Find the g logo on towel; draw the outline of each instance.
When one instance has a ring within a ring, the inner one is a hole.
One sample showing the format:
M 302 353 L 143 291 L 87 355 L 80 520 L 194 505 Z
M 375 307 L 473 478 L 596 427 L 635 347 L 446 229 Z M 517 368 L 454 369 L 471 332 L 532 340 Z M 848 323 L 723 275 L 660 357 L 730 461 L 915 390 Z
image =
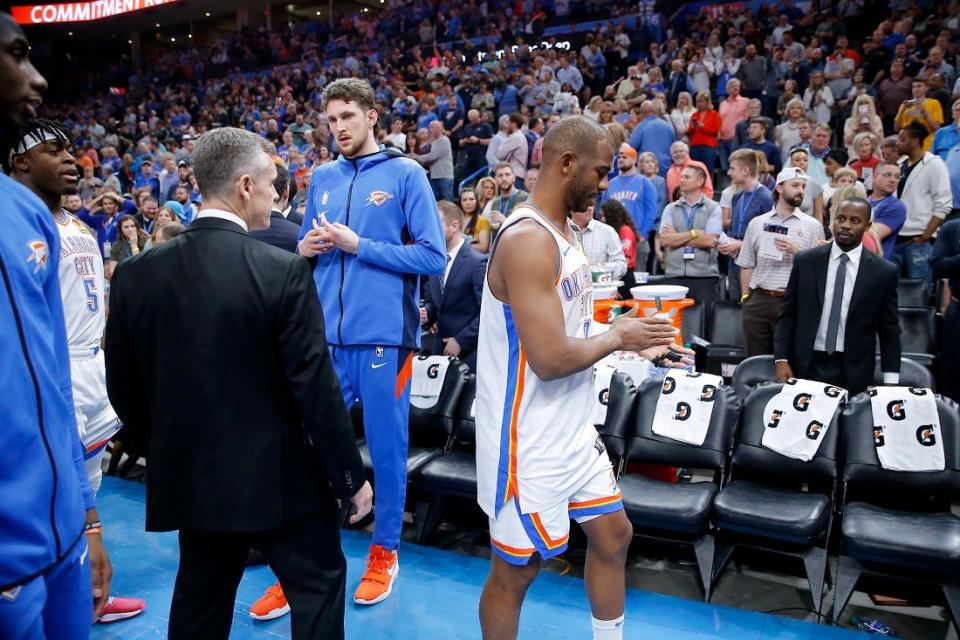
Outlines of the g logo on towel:
M 703 402 L 712 402 L 715 400 L 717 388 L 716 386 L 707 384 L 703 386 L 700 399 Z
M 771 419 L 766 426 L 771 429 L 776 429 L 779 425 L 780 419 L 784 411 L 778 410 L 774 410 L 772 413 Z
M 690 418 L 691 414 L 691 408 L 689 404 L 685 402 L 678 402 L 676 406 L 676 412 L 673 419 L 680 421 L 684 421 Z
M 601 404 L 605 406 L 608 404 L 609 398 L 609 389 L 603 389 L 600 393 L 598 399 Z
M 927 396 L 927 389 L 922 388 L 910 387 L 909 392 L 917 396 Z
M 810 402 L 812 398 L 811 394 L 802 393 L 795 396 L 793 403 L 795 409 L 800 412 L 804 412 L 808 410 Z
M 905 420 L 906 416 L 904 401 L 902 400 L 895 400 L 888 403 L 887 410 L 888 415 L 891 419 L 899 421 Z
M 881 447 L 885 445 L 885 441 L 883 433 L 885 427 L 879 426 L 874 426 L 873 431 L 873 435 L 874 439 L 875 447 Z
M 439 372 L 439 364 L 434 364 L 429 366 L 427 372 L 428 378 L 433 379 L 437 379 Z
M 839 397 L 843 391 L 841 388 L 834 386 L 826 386 L 824 389 L 825 394 L 829 397 L 834 398 Z
M 662 393 L 666 395 L 671 394 L 675 390 L 676 386 L 675 380 L 671 376 L 667 376 L 664 380 L 662 391 Z
M 806 437 L 812 440 L 816 440 L 822 432 L 823 426 L 822 422 L 816 421 L 812 421 L 808 426 L 806 430 Z
M 687 372 L 686 375 L 689 378 L 696 378 L 702 376 L 701 372 Z
M 936 443 L 935 431 L 932 425 L 922 425 L 917 429 L 916 434 L 917 441 L 924 446 L 934 446 Z

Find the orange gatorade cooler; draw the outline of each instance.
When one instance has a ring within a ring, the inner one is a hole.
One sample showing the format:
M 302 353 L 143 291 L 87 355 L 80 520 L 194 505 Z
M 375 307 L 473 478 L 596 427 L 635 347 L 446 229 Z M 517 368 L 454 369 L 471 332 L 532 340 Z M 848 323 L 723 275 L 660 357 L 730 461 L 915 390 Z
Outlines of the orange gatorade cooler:
M 659 313 L 666 314 L 670 319 L 673 326 L 680 331 L 676 338 L 677 345 L 683 345 L 682 324 L 683 310 L 694 305 L 695 301 L 685 297 L 689 291 L 688 287 L 673 285 L 644 285 L 631 288 L 631 293 L 638 308 L 638 316 L 643 317 L 649 317 Z

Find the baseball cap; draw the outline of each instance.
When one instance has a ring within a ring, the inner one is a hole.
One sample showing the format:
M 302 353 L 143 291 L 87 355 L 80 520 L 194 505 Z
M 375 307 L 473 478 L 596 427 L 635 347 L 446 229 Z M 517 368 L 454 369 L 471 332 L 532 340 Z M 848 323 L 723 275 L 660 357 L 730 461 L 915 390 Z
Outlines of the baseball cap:
M 183 160 L 180 160 L 178 163 L 178 168 L 181 167 L 187 167 L 189 166 L 187 162 Z
M 784 168 L 777 176 L 776 183 L 778 185 L 790 180 L 798 179 L 808 181 L 809 177 L 803 170 L 797 167 Z
M 626 155 L 636 160 L 638 157 L 637 151 L 630 145 L 626 143 L 623 143 L 620 148 L 620 151 Z

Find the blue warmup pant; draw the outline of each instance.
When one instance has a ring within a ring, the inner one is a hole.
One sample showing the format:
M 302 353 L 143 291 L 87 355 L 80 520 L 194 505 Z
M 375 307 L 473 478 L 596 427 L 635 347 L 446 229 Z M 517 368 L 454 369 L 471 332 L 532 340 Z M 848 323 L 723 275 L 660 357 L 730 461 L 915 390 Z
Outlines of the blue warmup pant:
M 398 347 L 332 346 L 330 350 L 346 406 L 351 407 L 358 398 L 363 408 L 365 437 L 370 451 L 376 485 L 375 494 L 375 522 L 372 542 L 388 549 L 397 549 L 400 542 L 407 481 L 408 429 L 410 384 L 413 350 Z
M 93 600 L 90 570 L 85 535 L 81 537 L 68 556 L 45 573 L 22 585 L 0 593 L 0 638 L 15 640 L 79 640 L 89 638 L 93 617 Z

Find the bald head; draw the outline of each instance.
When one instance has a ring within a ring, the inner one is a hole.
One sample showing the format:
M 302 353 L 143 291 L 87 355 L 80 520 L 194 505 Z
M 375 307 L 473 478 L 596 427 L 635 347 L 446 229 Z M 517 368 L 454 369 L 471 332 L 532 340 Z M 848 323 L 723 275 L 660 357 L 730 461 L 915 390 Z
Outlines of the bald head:
M 610 148 L 609 157 L 613 156 L 613 150 L 607 130 L 592 119 L 582 116 L 572 116 L 551 127 L 544 137 L 543 148 L 543 163 L 548 165 L 551 160 L 558 160 L 563 153 L 570 153 L 578 157 L 595 154 L 598 143 L 604 143 Z
M 554 202 L 565 211 L 585 211 L 607 187 L 607 178 L 614 152 L 607 130 L 593 120 L 584 116 L 573 116 L 563 120 L 548 131 L 544 138 L 542 162 L 540 174 L 544 180 L 538 180 L 537 188 L 533 196 L 538 203 L 545 200 Z

